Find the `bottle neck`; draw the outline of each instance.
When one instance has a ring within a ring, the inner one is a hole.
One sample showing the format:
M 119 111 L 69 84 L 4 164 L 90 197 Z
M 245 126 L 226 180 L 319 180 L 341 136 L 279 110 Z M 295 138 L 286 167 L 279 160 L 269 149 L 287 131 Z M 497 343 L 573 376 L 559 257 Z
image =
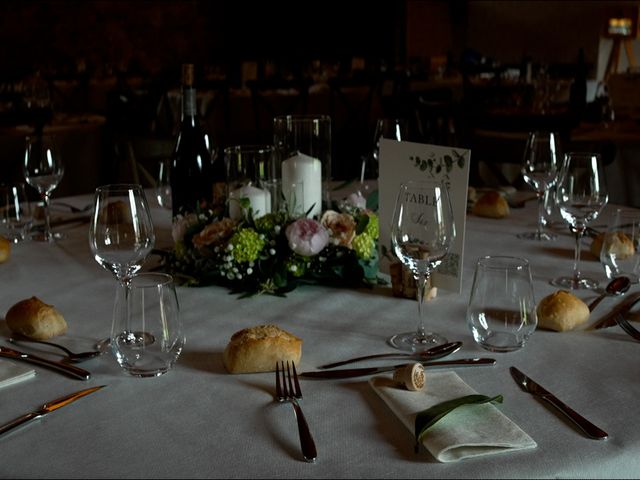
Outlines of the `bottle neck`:
M 195 119 L 197 114 L 196 109 L 196 92 L 195 88 L 188 86 L 184 86 L 182 90 L 182 120 Z

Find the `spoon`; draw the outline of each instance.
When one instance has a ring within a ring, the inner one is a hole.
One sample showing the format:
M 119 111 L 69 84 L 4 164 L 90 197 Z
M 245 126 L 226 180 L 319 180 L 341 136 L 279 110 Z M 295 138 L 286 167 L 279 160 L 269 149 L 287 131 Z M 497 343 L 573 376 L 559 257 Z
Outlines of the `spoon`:
M 72 363 L 78 363 L 95 357 L 102 354 L 102 352 L 93 350 L 84 352 L 74 352 L 63 346 L 55 343 L 23 337 L 18 337 L 14 338 L 8 338 L 9 343 L 18 344 L 25 342 L 30 342 L 48 345 L 58 348 L 66 353 L 66 360 Z
M 321 369 L 328 369 L 347 364 L 369 359 L 391 357 L 407 357 L 422 361 L 427 360 L 441 358 L 455 352 L 463 346 L 461 341 L 447 343 L 433 347 L 425 351 L 409 353 L 396 352 L 392 353 L 376 354 L 352 358 L 342 361 L 327 364 L 317 367 Z
M 605 289 L 605 291 L 596 298 L 588 306 L 590 313 L 607 295 L 614 296 L 623 294 L 629 290 L 631 283 L 630 279 L 625 276 L 620 276 L 612 279 L 608 284 Z

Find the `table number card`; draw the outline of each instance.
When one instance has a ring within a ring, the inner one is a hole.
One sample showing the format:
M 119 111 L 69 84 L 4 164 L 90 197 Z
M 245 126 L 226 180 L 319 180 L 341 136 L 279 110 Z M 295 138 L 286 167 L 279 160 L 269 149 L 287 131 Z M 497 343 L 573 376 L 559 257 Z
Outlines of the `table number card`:
M 467 149 L 382 139 L 380 143 L 379 166 L 380 270 L 388 273 L 389 261 L 394 257 L 390 240 L 391 223 L 397 191 L 402 182 L 410 180 L 425 180 L 441 181 L 448 187 L 453 211 L 456 235 L 451 250 L 432 276 L 432 284 L 437 287 L 460 293 L 462 286 L 463 249 L 466 218 L 469 166 L 471 152 Z

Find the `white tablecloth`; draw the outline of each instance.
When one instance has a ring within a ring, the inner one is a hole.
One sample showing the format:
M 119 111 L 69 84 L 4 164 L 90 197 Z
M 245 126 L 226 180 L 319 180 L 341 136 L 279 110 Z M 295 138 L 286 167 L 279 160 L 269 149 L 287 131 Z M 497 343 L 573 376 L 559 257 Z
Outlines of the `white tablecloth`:
M 348 356 L 393 350 L 384 341 L 393 333 L 414 329 L 417 312 L 416 301 L 392 297 L 389 286 L 368 290 L 343 290 L 312 286 L 299 288 L 284 298 L 261 296 L 241 300 L 219 287 L 177 289 L 188 342 L 174 370 L 158 378 L 141 379 L 125 376 L 109 355 L 82 364 L 94 375 L 85 383 L 36 366 L 36 378 L 0 390 L 0 425 L 56 397 L 89 386 L 104 384 L 108 387 L 0 438 L 0 477 L 5 478 L 459 478 L 610 478 L 637 477 L 640 473 L 640 435 L 638 407 L 640 396 L 640 346 L 617 327 L 595 332 L 554 332 L 538 330 L 521 352 L 489 355 L 475 344 L 464 319 L 476 258 L 489 253 L 524 256 L 531 260 L 537 300 L 556 290 L 547 280 L 572 270 L 574 240 L 565 230 L 556 242 L 543 244 L 517 239 L 515 233 L 535 227 L 535 205 L 531 204 L 502 221 L 468 216 L 462 295 L 443 292 L 425 307 L 428 325 L 452 340 L 463 340 L 464 348 L 451 357 L 492 356 L 499 360 L 494 367 L 458 368 L 458 375 L 480 394 L 505 396 L 498 408 L 538 443 L 538 448 L 446 464 L 439 463 L 426 452 L 414 453 L 412 436 L 372 390 L 365 377 L 347 380 L 303 380 L 303 408 L 319 449 L 317 464 L 302 462 L 293 410 L 289 405 L 274 402 L 274 374 L 229 375 L 225 371 L 220 356 L 231 335 L 242 327 L 273 322 L 304 339 L 301 371 Z M 116 280 L 92 259 L 87 240 L 87 224 L 63 227 L 69 237 L 54 245 L 27 242 L 14 246 L 10 260 L 0 266 L 0 315 L 17 301 L 35 295 L 59 308 L 70 326 L 66 336 L 94 341 L 109 335 Z M 508 372 L 514 364 L 610 434 L 609 441 L 590 440 L 564 418 L 532 396 L 521 391 Z M 159 247 L 170 244 L 168 211 L 154 210 Z M 603 269 L 584 251 L 583 270 L 605 281 Z M 594 313 L 594 321 L 617 300 L 605 299 Z M 0 342 L 6 346 L 7 326 L 0 320 Z M 576 293 L 587 301 L 596 293 L 585 291 Z M 87 199 L 75 198 L 80 207 Z

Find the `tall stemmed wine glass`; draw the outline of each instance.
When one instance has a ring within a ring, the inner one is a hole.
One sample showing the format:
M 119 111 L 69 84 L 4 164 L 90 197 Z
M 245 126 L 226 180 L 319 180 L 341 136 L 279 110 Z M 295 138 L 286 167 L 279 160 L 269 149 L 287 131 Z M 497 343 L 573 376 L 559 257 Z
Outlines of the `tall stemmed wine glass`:
M 145 260 L 155 245 L 155 235 L 149 208 L 142 186 L 135 184 L 113 184 L 96 188 L 94 199 L 94 206 L 89 233 L 90 248 L 95 260 L 104 268 L 115 275 L 118 282 L 118 287 L 114 311 L 113 325 L 117 324 L 117 319 L 126 317 L 129 312 L 117 310 L 127 309 L 129 292 L 131 279 L 142 267 Z M 141 339 L 132 339 L 133 342 Z
M 531 132 L 528 137 L 525 149 L 522 170 L 523 179 L 535 190 L 538 200 L 538 225 L 536 231 L 521 233 L 517 237 L 532 240 L 547 241 L 556 239 L 556 235 L 544 231 L 545 219 L 545 193 L 554 186 L 561 161 L 560 152 L 560 143 L 558 135 L 552 132 Z
M 598 217 L 608 200 L 608 196 L 602 160 L 599 154 L 591 153 L 573 152 L 565 155 L 564 160 L 556 187 L 556 201 L 562 217 L 567 222 L 574 233 L 576 242 L 575 250 L 573 275 L 559 277 L 552 280 L 551 284 L 570 289 L 591 289 L 597 287 L 598 282 L 582 275 L 579 268 L 581 245 L 581 239 L 588 223 Z
M 427 182 L 409 181 L 400 185 L 396 200 L 391 229 L 391 241 L 395 253 L 402 263 L 410 269 L 416 281 L 418 306 L 418 322 L 416 331 L 394 335 L 388 340 L 391 345 L 402 350 L 421 351 L 446 342 L 446 338 L 436 333 L 428 332 L 425 328 L 423 314 L 425 287 L 433 271 L 443 260 L 449 251 L 455 235 L 453 213 L 447 188 L 444 184 L 436 182 Z
M 26 182 L 38 191 L 44 204 L 44 229 L 42 233 L 34 235 L 32 239 L 39 241 L 52 242 L 62 237 L 62 234 L 51 232 L 50 219 L 50 199 L 52 191 L 57 187 L 64 174 L 64 167 L 59 153 L 56 147 L 56 142 L 53 135 L 43 134 L 38 134 L 27 139 L 23 169 Z

